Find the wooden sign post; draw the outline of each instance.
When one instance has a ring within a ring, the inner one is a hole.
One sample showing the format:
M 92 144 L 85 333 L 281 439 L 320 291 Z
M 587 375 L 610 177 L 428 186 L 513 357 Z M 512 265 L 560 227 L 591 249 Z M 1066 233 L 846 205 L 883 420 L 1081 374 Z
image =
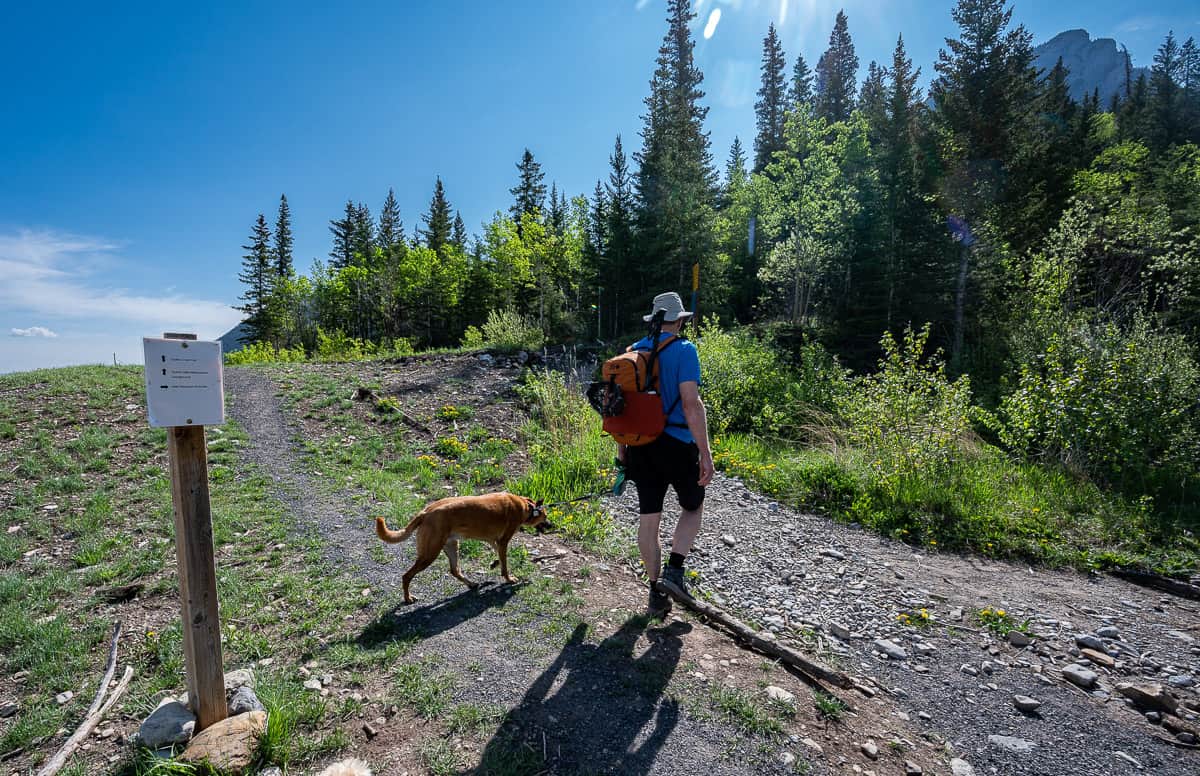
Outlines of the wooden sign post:
M 194 334 L 166 334 L 162 340 L 145 339 L 147 396 L 151 426 L 166 426 L 174 511 L 175 533 L 189 704 L 197 717 L 196 732 L 227 718 L 219 618 L 204 425 L 224 422 L 220 343 L 197 342 Z

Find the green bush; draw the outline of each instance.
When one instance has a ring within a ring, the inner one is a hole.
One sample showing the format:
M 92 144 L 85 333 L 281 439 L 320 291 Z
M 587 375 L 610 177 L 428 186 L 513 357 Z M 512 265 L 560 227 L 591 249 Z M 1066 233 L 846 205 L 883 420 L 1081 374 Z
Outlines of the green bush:
M 524 317 L 511 308 L 501 310 L 492 310 L 480 331 L 473 326 L 469 327 L 465 333 L 462 342 L 463 347 L 473 349 L 488 348 L 505 353 L 515 353 L 519 351 L 537 351 L 545 344 L 545 335 L 539 326 L 533 321 Z
M 317 349 L 315 355 L 315 360 L 322 361 L 349 361 L 362 360 L 377 355 L 378 348 L 375 343 L 348 336 L 342 330 L 336 329 L 331 334 L 318 327 L 317 338 Z
M 269 343 L 258 341 L 245 345 L 242 349 L 225 354 L 225 363 L 232 366 L 267 363 L 301 362 L 305 360 L 305 353 L 303 348 L 299 346 L 292 348 L 277 348 Z
M 1152 492 L 1164 487 L 1196 482 L 1200 457 L 1200 368 L 1183 337 L 1154 329 L 1150 324 L 1139 319 L 1126 331 L 1111 323 L 1093 324 L 1082 323 L 1060 325 L 1045 336 L 1043 350 L 1021 368 L 1019 384 L 1000 404 L 1002 442 L 1031 457 L 1060 462 L 1074 470 L 1115 485 Z
M 798 371 L 789 367 L 774 350 L 744 329 L 722 330 L 717 319 L 709 318 L 703 323 L 697 345 L 701 363 L 704 399 L 713 432 L 747 431 L 795 438 L 801 436 L 802 427 L 813 420 L 814 410 L 827 412 L 846 385 L 845 371 L 818 345 L 806 345 L 800 354 Z
M 899 342 L 889 333 L 880 341 L 884 354 L 877 373 L 855 379 L 854 390 L 836 397 L 837 412 L 845 424 L 847 441 L 868 456 L 870 465 L 884 489 L 896 489 L 903 479 L 911 477 L 935 477 L 946 470 L 971 436 L 971 396 L 969 379 L 964 375 L 951 383 L 945 375 L 945 365 L 939 351 L 925 359 L 929 325 L 917 333 L 908 328 Z

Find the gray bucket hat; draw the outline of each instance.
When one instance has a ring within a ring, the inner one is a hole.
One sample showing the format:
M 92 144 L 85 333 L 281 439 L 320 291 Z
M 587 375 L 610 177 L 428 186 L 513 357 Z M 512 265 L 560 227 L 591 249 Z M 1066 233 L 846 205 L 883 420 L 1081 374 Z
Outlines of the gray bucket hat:
M 682 319 L 688 319 L 692 317 L 693 313 L 685 310 L 681 297 L 675 292 L 667 292 L 657 295 L 653 300 L 651 313 L 642 317 L 647 322 L 651 321 L 655 313 L 659 310 L 665 311 L 664 322 L 671 322 Z

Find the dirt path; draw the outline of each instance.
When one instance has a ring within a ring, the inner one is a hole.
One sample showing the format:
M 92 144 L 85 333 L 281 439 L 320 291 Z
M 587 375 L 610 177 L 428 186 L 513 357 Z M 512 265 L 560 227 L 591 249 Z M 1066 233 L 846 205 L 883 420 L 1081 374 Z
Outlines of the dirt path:
M 619 573 L 604 574 L 602 568 L 589 574 L 588 609 L 594 611 L 601 597 L 610 605 L 590 626 L 577 626 L 560 650 L 537 649 L 540 621 L 524 622 L 514 606 L 513 587 L 493 584 L 471 593 L 435 566 L 414 580 L 415 606 L 399 607 L 361 635 L 365 641 L 420 635 L 419 657 L 438 656 L 438 668 L 470 679 L 456 691 L 456 701 L 493 704 L 508 710 L 497 734 L 479 755 L 527 773 L 519 764 L 533 752 L 551 773 L 690 774 L 719 762 L 722 774 L 764 773 L 762 759 L 738 751 L 738 730 L 714 720 L 702 720 L 684 713 L 668 685 L 683 675 L 690 651 L 703 650 L 705 642 L 693 641 L 686 650 L 683 639 L 694 627 L 682 621 L 648 629 L 621 618 L 616 607 L 642 601 L 640 596 L 625 598 L 618 585 L 635 592 L 636 584 Z M 228 369 L 225 378 L 232 416 L 246 429 L 253 443 L 243 454 L 279 483 L 278 492 L 300 523 L 320 535 L 328 564 L 361 576 L 376 598 L 391 598 L 400 587 L 400 576 L 409 564 L 411 544 L 396 546 L 397 560 L 381 564 L 368 550 L 378 545 L 364 507 L 354 506 L 351 497 L 332 497 L 306 471 L 291 439 L 293 426 L 281 409 L 274 384 L 264 372 L 248 369 Z M 412 727 L 396 724 L 382 729 L 378 736 L 355 747 L 354 753 L 369 758 L 379 774 L 412 773 L 417 758 Z M 524 537 L 532 553 L 572 555 L 546 567 L 557 574 L 570 575 L 593 562 L 546 538 Z
M 483 755 L 515 756 L 517 742 L 541 751 L 550 773 L 584 772 L 651 774 L 788 772 L 794 756 L 814 773 L 904 773 L 904 760 L 923 764 L 925 773 L 950 773 L 949 756 L 963 758 L 980 774 L 1123 774 L 1140 772 L 1184 776 L 1200 772 L 1200 753 L 1163 742 L 1173 734 L 1124 702 L 1114 689 L 1122 681 L 1161 683 L 1182 700 L 1196 705 L 1200 666 L 1200 616 L 1194 603 L 1161 595 L 1109 578 L 1047 571 L 951 555 L 929 554 L 817 516 L 794 512 L 748 490 L 740 481 L 718 475 L 709 497 L 702 533 L 689 563 L 701 574 L 700 587 L 785 638 L 797 640 L 854 673 L 873 677 L 886 692 L 859 707 L 847 723 L 818 730 L 798 719 L 778 752 L 736 746 L 741 734 L 728 724 L 679 708 L 689 687 L 702 695 L 715 679 L 759 690 L 765 682 L 746 669 L 761 660 L 731 647 L 727 639 L 683 618 L 647 631 L 622 622 L 616 611 L 640 605 L 642 590 L 630 575 L 544 537 L 526 539 L 532 553 L 565 556 L 541 567 L 549 574 L 578 581 L 591 630 L 572 633 L 562 649 L 541 652 L 503 647 L 513 642 L 512 587 L 496 586 L 468 595 L 444 573 L 426 572 L 413 585 L 421 603 L 393 611 L 387 629 L 420 631 L 423 652 L 445 656 L 457 671 L 480 677 L 458 697 L 503 705 L 510 712 Z M 292 440 L 296 427 L 280 408 L 275 385 L 264 371 L 230 368 L 226 376 L 234 416 L 252 436 L 247 457 L 272 476 L 297 519 L 320 534 L 327 561 L 361 576 L 374 591 L 397 591 L 409 548 L 401 545 L 397 562 L 379 563 L 366 507 L 307 475 Z M 981 630 L 970 613 L 986 606 L 1003 608 L 1033 631 L 1033 644 L 1019 649 Z M 401 742 L 381 736 L 365 750 L 393 764 L 381 773 L 401 773 L 412 754 Z M 1061 669 L 1079 660 L 1098 675 L 1090 693 L 1064 681 Z M 1096 637 L 1114 665 L 1101 667 L 1081 657 L 1075 635 Z M 926 628 L 904 627 L 896 615 L 926 608 L 936 623 Z M 632 492 L 608 502 L 615 515 L 632 519 L 637 509 Z M 411 369 L 395 371 L 388 379 L 423 387 L 432 382 Z M 1016 711 L 1012 697 L 1031 695 L 1043 704 L 1032 716 Z M 887 659 L 879 653 L 880 638 L 904 649 L 903 659 Z M 866 758 L 859 744 L 876 741 L 879 759 Z M 1194 709 L 1181 706 L 1182 723 L 1196 726 Z M 770 682 L 806 692 L 793 678 L 789 685 L 772 675 Z M 457 364 L 473 376 L 477 364 Z M 523 637 L 538 640 L 532 624 Z

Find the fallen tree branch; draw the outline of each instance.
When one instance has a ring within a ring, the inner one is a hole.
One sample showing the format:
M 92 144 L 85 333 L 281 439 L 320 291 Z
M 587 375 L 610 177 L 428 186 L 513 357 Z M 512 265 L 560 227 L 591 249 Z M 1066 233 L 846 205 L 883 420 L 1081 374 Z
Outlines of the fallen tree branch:
M 683 605 L 718 623 L 731 632 L 739 639 L 758 651 L 780 660 L 820 684 L 828 684 L 845 689 L 852 688 L 869 697 L 873 697 L 876 691 L 854 681 L 850 676 L 830 668 L 808 658 L 797 651 L 762 636 L 751 628 L 712 604 L 696 599 L 669 582 L 661 579 L 656 582 L 659 589 Z
M 570 554 L 567 551 L 554 554 L 537 556 L 529 558 L 529 561 L 535 563 L 561 558 Z
M 437 436 L 429 427 L 408 415 L 397 406 L 391 406 L 391 402 L 384 408 L 381 397 L 371 389 L 364 386 L 359 386 L 352 397 L 357 401 L 369 400 L 376 410 L 394 413 L 407 425 L 432 437 Z
M 1109 574 L 1136 584 L 1170 593 L 1177 596 L 1200 601 L 1200 587 L 1192 584 L 1156 574 L 1135 570 L 1114 570 Z
M 67 760 L 101 720 L 106 711 L 123 691 L 132 675 L 133 667 L 127 667 L 123 680 L 105 703 L 104 699 L 115 673 L 118 644 L 122 628 L 121 622 L 114 624 L 105 672 L 92 703 L 84 717 L 83 721 L 54 757 L 38 772 L 37 776 L 52 776 L 64 766 Z

